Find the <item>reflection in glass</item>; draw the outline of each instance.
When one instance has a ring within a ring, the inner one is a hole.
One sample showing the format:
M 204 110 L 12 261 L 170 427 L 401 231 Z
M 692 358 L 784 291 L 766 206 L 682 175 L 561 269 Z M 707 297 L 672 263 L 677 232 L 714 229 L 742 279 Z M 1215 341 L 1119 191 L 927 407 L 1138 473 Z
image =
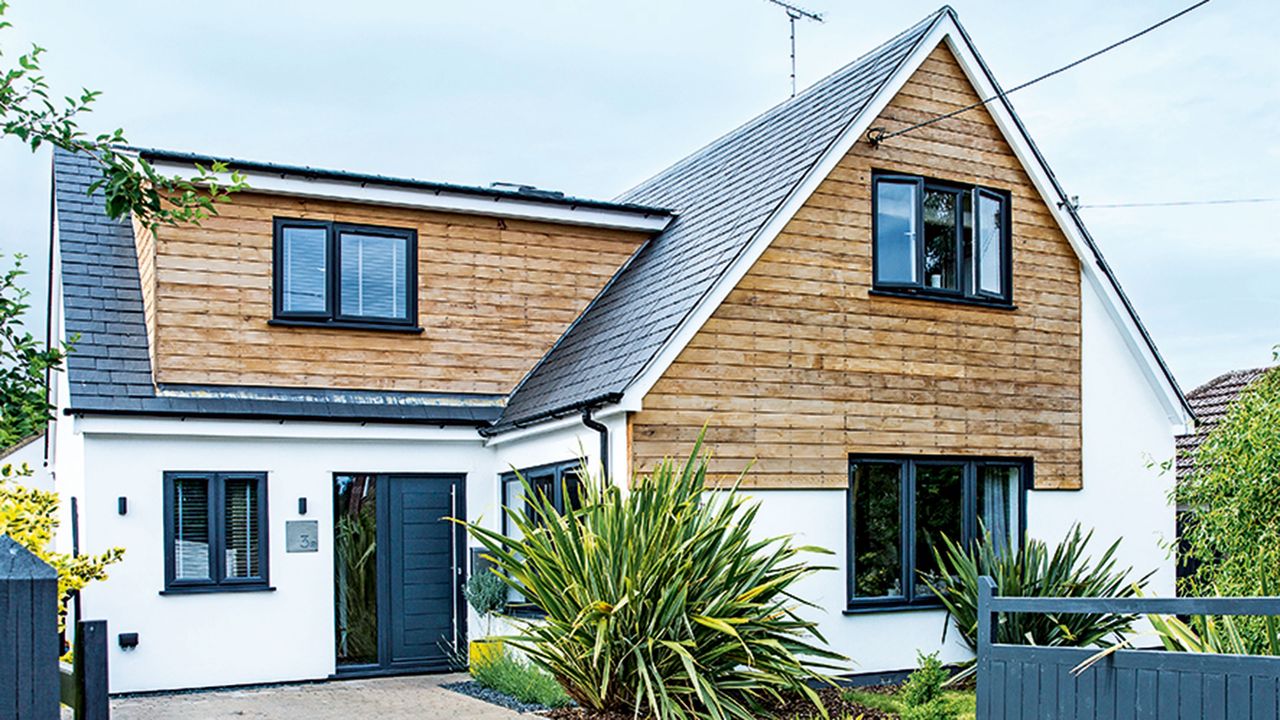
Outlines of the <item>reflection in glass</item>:
M 851 497 L 852 531 L 853 535 L 851 552 L 854 582 L 853 595 L 860 598 L 901 596 L 902 554 L 900 545 L 901 525 L 901 486 L 899 465 L 886 463 L 861 463 L 854 466 Z
M 977 207 L 979 221 L 978 262 L 981 292 L 999 295 L 1003 293 L 1003 284 L 1004 274 L 1002 266 L 1003 255 L 1002 240 L 1004 236 L 1004 216 L 1001 199 L 979 192 Z
M 336 656 L 339 665 L 374 664 L 378 662 L 378 627 L 377 546 L 376 477 L 371 475 L 339 475 L 335 479 L 334 527 L 335 532 Z
M 941 535 L 957 542 L 963 542 L 963 465 L 946 465 L 920 464 L 916 468 L 915 499 L 915 509 L 916 549 L 914 585 L 916 597 L 927 596 L 930 592 L 918 574 L 937 575 L 938 568 L 932 550 L 935 545 L 940 546 Z
M 881 281 L 907 283 L 916 282 L 917 276 L 916 262 L 917 220 L 916 216 L 917 198 L 917 185 L 913 183 L 904 183 L 882 180 L 876 183 L 876 248 L 875 257 L 877 278 Z
M 924 285 L 929 288 L 946 289 L 959 289 L 957 268 L 958 264 L 956 238 L 957 205 L 958 193 L 947 191 L 927 190 L 924 199 L 925 254 L 924 263 Z

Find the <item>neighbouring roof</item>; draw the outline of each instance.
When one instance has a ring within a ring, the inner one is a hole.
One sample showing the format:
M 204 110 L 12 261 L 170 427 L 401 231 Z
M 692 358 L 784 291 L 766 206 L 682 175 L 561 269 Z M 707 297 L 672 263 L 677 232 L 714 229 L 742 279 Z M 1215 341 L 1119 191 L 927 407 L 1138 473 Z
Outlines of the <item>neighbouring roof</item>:
M 498 417 L 503 396 L 346 390 L 336 389 L 312 390 L 244 387 L 154 386 L 152 378 L 133 229 L 129 220 L 111 220 L 106 214 L 101 191 L 88 196 L 88 187 L 100 174 L 92 157 L 54 150 L 54 187 L 65 331 L 75 341 L 67 359 L 67 377 L 70 387 L 70 413 L 174 415 L 196 415 L 232 418 L 311 419 L 486 426 Z
M 665 231 L 648 242 L 612 280 L 513 393 L 496 431 L 567 412 L 591 400 L 621 394 L 662 348 L 682 323 L 843 131 L 862 112 L 949 8 L 942 9 L 794 97 L 757 117 L 623 195 L 619 200 L 674 208 L 677 218 Z
M 1177 478 L 1181 479 L 1189 473 L 1194 465 L 1191 457 L 1226 414 L 1230 406 L 1245 388 L 1273 368 L 1255 368 L 1230 371 L 1217 377 L 1187 393 L 1187 398 L 1193 409 L 1198 421 L 1195 433 L 1181 435 L 1176 438 L 1177 457 L 1176 462 Z
M 665 348 L 735 262 L 761 234 L 820 162 L 901 70 L 917 48 L 940 24 L 951 23 L 968 48 L 974 48 L 950 6 L 943 8 L 789 100 L 773 108 L 621 196 L 621 201 L 657 204 L 675 209 L 676 219 L 663 232 L 645 244 L 629 264 L 617 274 L 514 391 L 498 424 L 482 431 L 490 434 L 555 417 L 595 404 L 617 402 Z M 1171 404 L 1189 418 L 1193 415 L 1174 378 L 1101 253 L 994 78 L 974 49 L 975 56 L 1036 162 L 1043 169 L 1057 197 L 1045 199 L 1065 211 L 1086 246 L 1080 259 L 1096 266 L 1114 292 L 1120 311 L 1132 321 L 1135 346 L 1149 351 L 1155 382 L 1163 382 Z

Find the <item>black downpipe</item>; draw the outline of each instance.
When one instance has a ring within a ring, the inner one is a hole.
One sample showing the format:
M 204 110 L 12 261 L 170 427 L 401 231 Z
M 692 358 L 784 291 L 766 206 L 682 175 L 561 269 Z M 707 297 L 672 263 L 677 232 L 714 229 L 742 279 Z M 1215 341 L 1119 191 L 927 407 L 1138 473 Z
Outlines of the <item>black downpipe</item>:
M 608 429 L 606 425 L 596 420 L 592 416 L 592 408 L 588 406 L 583 408 L 582 419 L 583 424 L 588 428 L 597 432 L 600 437 L 600 455 L 602 466 L 603 478 L 606 485 L 610 482 L 609 463 L 609 446 Z

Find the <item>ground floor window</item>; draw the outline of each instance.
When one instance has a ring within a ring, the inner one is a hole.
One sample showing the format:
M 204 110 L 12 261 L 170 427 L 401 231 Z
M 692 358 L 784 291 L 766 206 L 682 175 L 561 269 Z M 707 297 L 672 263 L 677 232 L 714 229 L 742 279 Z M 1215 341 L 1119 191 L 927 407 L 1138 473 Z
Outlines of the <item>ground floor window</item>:
M 848 604 L 850 609 L 884 606 L 936 604 L 936 600 L 920 577 L 938 571 L 931 549 L 942 535 L 967 544 L 985 530 L 1000 547 L 1008 547 L 1022 538 L 1024 522 L 1024 489 L 1029 480 L 1031 466 L 1028 461 L 934 457 L 924 458 L 872 456 L 851 458 L 848 497 Z
M 523 478 L 536 497 L 545 497 L 551 501 L 557 512 L 563 513 L 567 509 L 576 509 L 581 489 L 581 461 L 573 460 L 523 469 L 503 474 L 501 478 L 503 507 L 508 511 L 503 513 L 502 524 L 503 534 L 508 537 L 519 537 L 519 529 L 511 519 L 511 513 L 524 514 L 532 519 L 526 489 L 519 479 Z
M 577 508 L 581 490 L 582 474 L 580 461 L 573 460 L 526 468 L 503 474 L 500 478 L 503 510 L 502 515 L 502 531 L 504 536 L 515 539 L 522 537 L 520 529 L 513 520 L 512 515 L 523 515 L 536 523 L 536 517 L 529 505 L 530 495 L 521 481 L 521 477 L 535 496 L 549 499 L 556 511 L 560 513 Z M 532 605 L 518 592 L 511 590 L 508 597 L 509 612 L 519 613 L 524 612 L 539 613 L 538 609 Z
M 264 588 L 268 585 L 267 554 L 266 473 L 225 473 L 171 472 L 164 475 L 166 592 L 199 592 Z

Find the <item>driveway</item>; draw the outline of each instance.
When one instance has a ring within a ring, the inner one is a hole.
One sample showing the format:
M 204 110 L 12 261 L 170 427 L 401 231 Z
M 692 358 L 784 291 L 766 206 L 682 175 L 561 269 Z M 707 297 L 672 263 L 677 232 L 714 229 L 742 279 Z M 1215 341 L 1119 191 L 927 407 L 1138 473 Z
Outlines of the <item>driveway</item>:
M 368 718 L 372 720 L 428 720 L 454 718 L 465 720 L 510 720 L 523 717 L 518 713 L 441 688 L 440 684 L 467 679 L 466 675 L 456 674 L 339 681 L 318 683 L 122 698 L 112 700 L 112 720 L 209 720 L 227 718 L 241 720 L 257 718 L 312 720 L 348 720 Z

